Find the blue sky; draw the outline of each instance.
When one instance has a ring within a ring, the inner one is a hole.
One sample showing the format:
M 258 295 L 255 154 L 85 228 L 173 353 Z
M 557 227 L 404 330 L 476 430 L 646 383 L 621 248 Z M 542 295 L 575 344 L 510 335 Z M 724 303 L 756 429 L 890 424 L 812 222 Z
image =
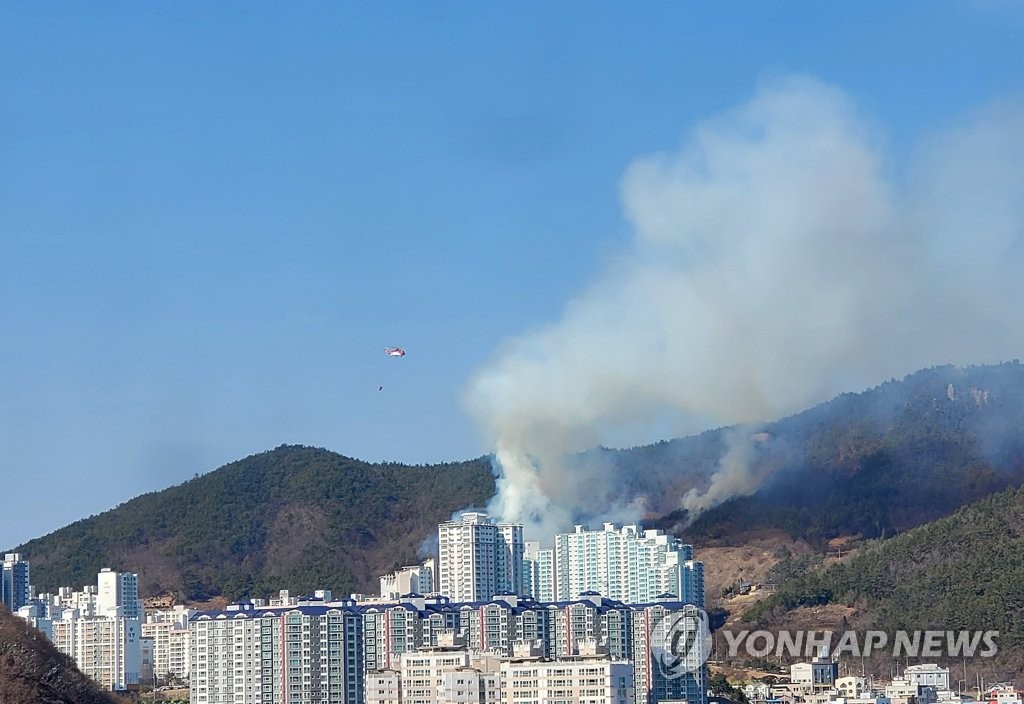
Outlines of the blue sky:
M 465 459 L 492 451 L 460 403 L 469 379 L 508 338 L 550 324 L 631 239 L 619 184 L 634 159 L 678 148 L 695 124 L 744 102 L 771 76 L 805 73 L 845 92 L 898 164 L 927 134 L 956 125 L 981 105 L 1022 98 L 1024 87 L 1024 5 L 1017 2 L 974 2 L 486 3 L 0 3 L 0 469 L 7 498 L 0 510 L 0 543 L 9 546 L 280 443 L 312 444 L 364 459 L 420 463 Z M 655 426 L 630 430 L 635 443 L 660 439 Z M 389 344 L 407 348 L 404 360 L 383 355 Z

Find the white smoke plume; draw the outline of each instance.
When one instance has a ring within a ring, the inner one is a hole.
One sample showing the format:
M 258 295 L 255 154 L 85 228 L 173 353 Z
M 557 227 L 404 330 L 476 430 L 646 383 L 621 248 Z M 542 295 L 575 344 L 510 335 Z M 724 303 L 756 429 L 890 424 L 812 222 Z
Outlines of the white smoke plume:
M 696 488 L 691 489 L 682 497 L 681 506 L 694 514 L 698 514 L 733 496 L 741 496 L 753 494 L 760 485 L 763 478 L 756 473 L 753 458 L 755 440 L 741 427 L 730 430 L 726 439 L 727 450 L 720 460 L 716 471 L 712 474 L 708 488 L 703 492 Z
M 495 449 L 499 492 L 488 510 L 543 536 L 581 519 L 612 520 L 639 516 L 643 496 L 621 496 L 623 482 L 607 468 L 566 461 L 567 456 L 602 442 L 619 427 L 673 419 L 675 434 L 699 431 L 694 422 L 729 424 L 772 420 L 835 396 L 934 364 L 995 362 L 1019 356 L 1024 333 L 1019 314 L 1024 295 L 1024 110 L 1009 104 L 990 105 L 947 132 L 927 138 L 909 163 L 892 163 L 878 137 L 840 90 L 807 77 L 787 77 L 765 83 L 749 103 L 695 127 L 679 152 L 641 158 L 627 168 L 620 191 L 635 235 L 632 243 L 589 288 L 567 304 L 561 320 L 508 341 L 470 382 L 465 403 Z M 685 504 L 695 510 L 708 509 L 731 495 L 753 493 L 763 478 L 750 474 L 742 443 L 723 459 L 707 493 L 687 494 Z

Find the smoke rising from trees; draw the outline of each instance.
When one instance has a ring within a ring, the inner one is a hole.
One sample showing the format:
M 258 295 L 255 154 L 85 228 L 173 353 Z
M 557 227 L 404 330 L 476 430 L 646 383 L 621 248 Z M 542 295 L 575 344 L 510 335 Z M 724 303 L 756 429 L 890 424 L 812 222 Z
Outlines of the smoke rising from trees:
M 622 495 L 623 483 L 607 465 L 567 461 L 567 456 L 605 442 L 615 428 L 671 419 L 677 436 L 715 424 L 747 424 L 708 479 L 708 489 L 679 496 L 679 505 L 700 512 L 732 496 L 753 493 L 764 478 L 749 469 L 750 437 L 758 423 L 797 411 L 836 395 L 934 364 L 988 363 L 1019 356 L 1024 330 L 1019 322 L 1024 284 L 1024 111 L 1017 105 L 997 104 L 981 109 L 954 128 L 924 139 L 906 163 L 893 163 L 879 135 L 840 90 L 808 77 L 785 77 L 766 82 L 748 103 L 694 127 L 678 151 L 639 158 L 627 168 L 621 184 L 622 203 L 634 234 L 632 242 L 587 289 L 566 304 L 561 319 L 507 341 L 470 380 L 465 404 L 495 449 L 498 493 L 488 509 L 497 516 L 526 523 L 528 531 L 544 537 L 579 520 L 629 520 L 642 514 L 644 495 Z

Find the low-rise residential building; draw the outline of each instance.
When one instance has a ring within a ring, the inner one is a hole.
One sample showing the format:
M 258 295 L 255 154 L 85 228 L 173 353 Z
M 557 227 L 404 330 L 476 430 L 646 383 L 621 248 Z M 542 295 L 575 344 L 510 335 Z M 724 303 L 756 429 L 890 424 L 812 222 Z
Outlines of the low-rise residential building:
M 74 609 L 84 616 L 95 615 L 98 611 L 97 604 L 98 590 L 96 585 L 86 585 L 80 590 L 75 590 L 70 587 L 60 587 L 56 595 L 42 594 L 40 599 L 53 605 L 56 610 Z
M 840 677 L 835 680 L 834 688 L 837 696 L 844 699 L 853 700 L 867 697 L 873 692 L 867 677 L 849 676 Z
M 1008 684 L 1000 684 L 989 688 L 985 693 L 985 698 L 989 704 L 1021 704 L 1022 700 L 1021 692 L 1017 691 L 1016 688 Z
M 907 679 L 902 677 L 892 678 L 890 683 L 885 686 L 885 696 L 890 700 L 899 704 L 905 704 L 918 696 L 919 690 L 918 686 L 912 683 Z
M 937 690 L 949 690 L 949 669 L 935 664 L 917 664 L 908 666 L 904 670 L 904 677 L 911 685 L 918 686 L 928 686 L 933 687 Z
M 790 666 L 791 682 L 802 689 L 805 694 L 824 692 L 828 692 L 832 690 L 838 676 L 838 665 L 823 652 L 811 662 L 797 663 Z
M 767 684 L 763 683 L 750 683 L 743 685 L 742 689 L 746 697 L 749 702 L 763 702 L 770 697 L 770 688 Z

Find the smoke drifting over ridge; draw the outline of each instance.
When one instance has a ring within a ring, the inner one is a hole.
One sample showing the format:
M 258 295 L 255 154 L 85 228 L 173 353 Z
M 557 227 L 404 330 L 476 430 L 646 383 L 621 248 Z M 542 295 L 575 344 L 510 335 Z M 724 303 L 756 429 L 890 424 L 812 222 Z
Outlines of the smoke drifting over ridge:
M 995 105 L 980 111 L 958 128 L 929 138 L 909 164 L 890 164 L 880 144 L 841 91 L 810 78 L 790 77 L 765 84 L 749 103 L 697 126 L 679 152 L 639 159 L 627 168 L 621 188 L 625 211 L 636 235 L 630 247 L 586 290 L 567 304 L 561 320 L 508 341 L 469 383 L 465 404 L 495 448 L 498 493 L 488 510 L 505 519 L 525 522 L 528 532 L 543 537 L 578 520 L 626 520 L 638 518 L 646 497 L 621 495 L 622 482 L 605 466 L 566 461 L 566 455 L 601 444 L 616 427 L 672 418 L 676 435 L 703 429 L 695 423 L 752 424 L 795 412 L 838 394 L 937 363 L 988 363 L 1019 356 L 1024 330 L 1018 319 L 1024 286 L 1024 113 L 1018 105 Z M 678 502 L 696 512 L 757 489 L 763 479 L 749 470 L 754 425 L 735 437 L 705 493 L 691 491 Z

